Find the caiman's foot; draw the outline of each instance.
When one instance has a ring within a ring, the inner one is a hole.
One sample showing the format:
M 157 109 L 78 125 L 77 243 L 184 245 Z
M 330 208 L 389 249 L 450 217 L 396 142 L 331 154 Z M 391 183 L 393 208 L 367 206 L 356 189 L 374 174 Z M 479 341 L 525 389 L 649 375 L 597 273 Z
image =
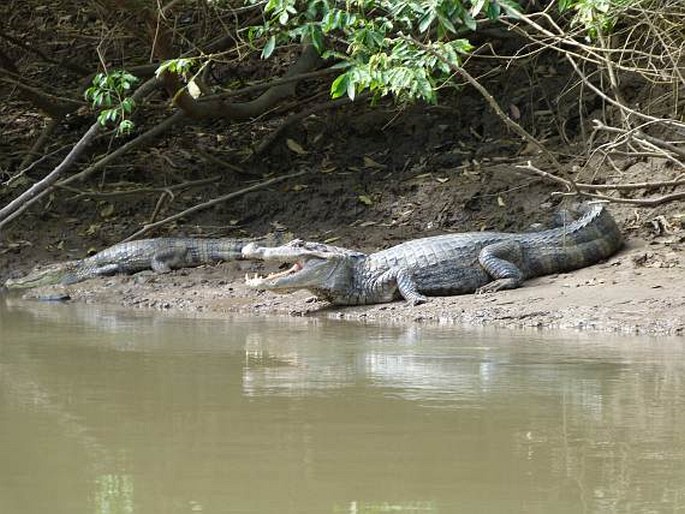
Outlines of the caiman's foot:
M 428 298 L 422 295 L 416 294 L 418 295 L 413 295 L 409 298 L 405 299 L 411 306 L 415 306 L 428 302 Z
M 516 288 L 520 286 L 520 281 L 516 279 L 512 278 L 505 278 L 492 281 L 479 288 L 474 293 L 478 295 L 496 292 L 503 290 Z

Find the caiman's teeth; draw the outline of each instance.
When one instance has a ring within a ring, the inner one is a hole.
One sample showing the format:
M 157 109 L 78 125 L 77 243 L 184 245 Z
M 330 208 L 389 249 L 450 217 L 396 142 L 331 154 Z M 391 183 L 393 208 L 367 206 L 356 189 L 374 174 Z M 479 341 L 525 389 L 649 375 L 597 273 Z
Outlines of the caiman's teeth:
M 298 271 L 302 269 L 302 266 L 297 263 L 290 268 L 286 270 L 279 272 L 271 273 L 265 277 L 255 273 L 253 277 L 251 277 L 246 273 L 245 277 L 245 281 L 247 285 L 254 286 L 258 286 L 262 285 L 265 281 L 274 279 L 289 275 Z

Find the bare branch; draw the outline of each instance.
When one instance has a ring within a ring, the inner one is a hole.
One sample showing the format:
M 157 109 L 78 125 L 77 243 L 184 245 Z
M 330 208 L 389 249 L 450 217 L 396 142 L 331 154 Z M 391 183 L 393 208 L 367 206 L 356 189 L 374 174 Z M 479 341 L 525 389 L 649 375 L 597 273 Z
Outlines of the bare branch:
M 625 184 L 614 187 L 607 185 L 601 185 L 574 183 L 572 181 L 555 176 L 536 167 L 529 161 L 526 165 L 517 165 L 516 168 L 528 171 L 564 186 L 568 190 L 565 192 L 553 192 L 552 196 L 580 196 L 588 198 L 597 199 L 615 203 L 627 204 L 651 207 L 671 202 L 685 198 L 685 191 L 668 194 L 657 197 L 640 199 L 616 197 L 598 193 L 593 193 L 583 190 L 588 189 L 600 190 L 598 189 L 634 190 L 662 186 L 670 186 L 684 184 L 685 180 L 681 178 L 675 181 L 671 181 L 637 184 Z
M 248 187 L 194 206 L 181 212 L 153 223 L 148 224 L 125 239 L 123 241 L 129 241 L 137 238 L 153 229 L 170 222 L 208 208 L 218 204 L 243 195 L 269 186 L 286 180 L 304 175 L 307 171 L 301 171 L 294 173 L 275 177 L 258 183 Z
M 56 168 L 40 181 L 35 184 L 12 201 L 0 211 L 0 228 L 13 219 L 19 214 L 25 210 L 41 196 L 43 192 L 48 191 L 64 172 L 68 170 L 76 161 L 96 137 L 100 129 L 100 124 L 96 121 L 81 138 L 61 163 Z

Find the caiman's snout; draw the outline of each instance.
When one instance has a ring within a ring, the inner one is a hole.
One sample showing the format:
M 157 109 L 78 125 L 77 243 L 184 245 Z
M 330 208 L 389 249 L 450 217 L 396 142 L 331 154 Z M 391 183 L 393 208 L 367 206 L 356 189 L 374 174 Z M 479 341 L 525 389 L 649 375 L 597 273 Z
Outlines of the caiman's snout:
M 322 243 L 317 243 L 296 239 L 284 245 L 277 247 L 261 247 L 249 244 L 242 248 L 242 256 L 246 259 L 255 259 L 276 264 L 291 263 L 287 270 L 271 274 L 265 277 L 255 276 L 246 278 L 247 285 L 258 288 L 279 291 L 313 288 L 318 291 L 327 289 L 330 284 L 336 284 L 339 280 L 339 274 L 347 275 L 347 266 L 366 255 L 357 252 Z
M 252 242 L 244 246 L 241 251 L 241 254 L 244 259 L 257 259 L 261 257 L 262 252 L 260 252 L 260 248 L 262 251 L 264 247 L 259 247 L 256 243 Z
M 280 260 L 297 257 L 298 253 L 295 249 L 303 247 L 305 242 L 299 239 L 295 239 L 286 244 L 279 247 L 271 247 L 259 246 L 257 243 L 253 242 L 247 244 L 242 248 L 241 253 L 243 259 L 250 259 L 271 260 L 278 259 Z

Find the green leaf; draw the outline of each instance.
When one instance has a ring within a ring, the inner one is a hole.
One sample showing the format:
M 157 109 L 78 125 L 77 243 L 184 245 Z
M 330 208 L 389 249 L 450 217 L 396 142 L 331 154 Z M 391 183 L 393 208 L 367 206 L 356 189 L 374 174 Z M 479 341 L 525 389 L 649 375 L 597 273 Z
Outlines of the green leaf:
M 476 0 L 472 6 L 470 10 L 471 15 L 475 17 L 476 16 L 482 11 L 484 6 L 486 2 L 486 0 Z
M 462 15 L 462 21 L 467 28 L 472 31 L 476 31 L 477 25 L 475 19 L 466 11 L 464 11 Z M 457 31 L 452 31 L 455 32 Z
M 312 44 L 319 54 L 323 53 L 324 49 L 324 37 L 322 32 L 318 25 L 310 24 L 309 27 L 309 38 Z
M 562 13 L 569 9 L 573 6 L 574 2 L 574 0 L 558 0 L 558 10 L 561 14 Z
M 449 32 L 453 34 L 457 32 L 456 28 L 453 23 L 448 16 L 441 12 L 437 14 L 439 26 L 443 29 L 443 33 Z M 464 17 L 468 15 L 468 14 L 465 10 L 463 14 Z
M 134 129 L 135 125 L 131 120 L 122 120 L 119 125 L 117 129 L 117 133 L 120 134 L 129 134 Z
M 132 98 L 128 97 L 122 100 L 121 105 L 125 113 L 129 114 L 133 111 L 134 105 L 134 101 Z
M 347 91 L 349 77 L 347 71 L 336 78 L 331 85 L 331 97 L 334 99 L 338 98 L 344 95 Z
M 155 72 L 155 76 L 158 80 L 162 74 L 166 71 L 170 70 L 170 67 L 173 65 L 174 61 L 165 61 L 159 66 Z
M 356 85 L 354 81 L 348 81 L 346 90 L 347 94 L 351 101 L 355 101 L 356 91 Z
M 431 10 L 421 17 L 419 21 L 418 28 L 420 33 L 426 32 L 434 20 L 435 18 L 435 11 Z
M 267 42 L 262 51 L 261 58 L 263 59 L 267 59 L 273 52 L 275 48 L 276 42 L 276 38 L 272 35 Z
M 373 205 L 374 202 L 373 201 L 368 195 L 359 195 L 358 198 L 359 201 L 365 205 L 369 206 Z
M 489 2 L 486 8 L 486 13 L 487 17 L 491 20 L 495 20 L 500 17 L 501 12 L 500 5 L 495 2 Z
M 505 10 L 506 14 L 515 18 L 521 18 L 521 8 L 519 4 L 514 0 L 497 0 L 497 3 Z
M 456 52 L 464 54 L 470 53 L 474 47 L 469 40 L 461 38 L 463 39 L 458 39 L 453 41 L 449 43 L 450 45 Z

